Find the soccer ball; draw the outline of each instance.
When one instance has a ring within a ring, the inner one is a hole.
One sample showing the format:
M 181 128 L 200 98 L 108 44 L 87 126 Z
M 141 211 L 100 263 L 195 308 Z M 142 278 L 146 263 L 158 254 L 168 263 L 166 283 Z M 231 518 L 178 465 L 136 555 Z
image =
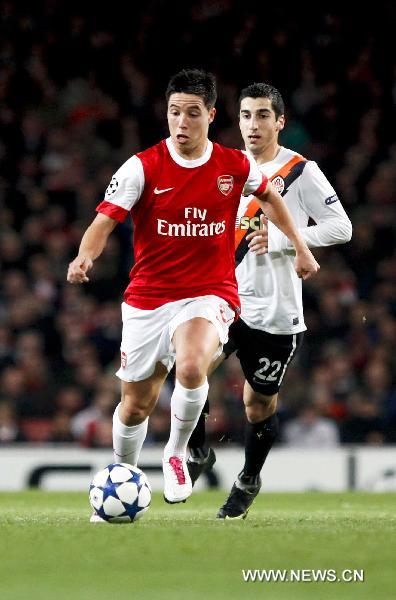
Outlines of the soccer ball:
M 141 518 L 148 509 L 151 501 L 151 487 L 145 474 L 138 468 L 125 463 L 115 463 L 109 465 L 95 475 L 90 485 L 89 498 L 91 506 L 101 518 L 110 523 L 129 523 Z

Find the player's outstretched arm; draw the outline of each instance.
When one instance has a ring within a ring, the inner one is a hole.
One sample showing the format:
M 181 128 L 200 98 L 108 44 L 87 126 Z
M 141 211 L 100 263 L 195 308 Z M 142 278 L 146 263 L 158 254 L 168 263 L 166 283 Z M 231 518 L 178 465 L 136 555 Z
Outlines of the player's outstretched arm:
M 93 262 L 102 252 L 109 236 L 117 224 L 117 221 L 103 214 L 99 213 L 85 232 L 81 241 L 77 257 L 69 264 L 67 276 L 68 283 L 81 283 L 88 282 L 87 272 L 92 268 Z
M 257 198 L 264 213 L 289 239 L 292 243 L 296 251 L 295 268 L 297 275 L 303 279 L 307 279 L 316 273 L 320 267 L 305 242 L 300 235 L 296 226 L 287 207 L 279 194 L 270 182 L 268 182 L 266 190 Z

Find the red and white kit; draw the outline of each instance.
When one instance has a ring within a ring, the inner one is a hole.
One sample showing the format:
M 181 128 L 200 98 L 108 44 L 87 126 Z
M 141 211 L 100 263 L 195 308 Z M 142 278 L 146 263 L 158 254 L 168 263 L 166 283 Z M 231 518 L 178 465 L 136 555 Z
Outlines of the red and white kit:
M 203 296 L 203 316 L 215 324 L 224 319 L 225 306 L 227 310 L 226 321 L 227 329 L 232 320 L 228 311 L 239 311 L 239 302 L 235 272 L 235 221 L 241 195 L 260 194 L 266 189 L 267 179 L 259 170 L 254 160 L 239 150 L 231 149 L 209 142 L 204 155 L 194 160 L 186 160 L 178 156 L 170 138 L 130 158 L 114 175 L 107 190 L 104 201 L 97 207 L 98 211 L 122 223 L 131 211 L 134 224 L 134 246 L 135 262 L 124 297 L 126 305 L 142 311 L 141 316 L 147 319 L 147 311 L 152 311 L 152 319 L 161 318 L 163 329 L 160 336 L 166 331 L 169 338 L 169 321 L 163 322 L 164 315 L 157 317 L 157 309 L 169 303 L 178 303 L 175 315 L 181 311 L 180 300 L 191 303 Z M 122 365 L 118 374 L 123 380 L 132 381 L 147 378 L 153 371 L 158 359 L 170 369 L 173 362 L 159 356 L 155 349 L 159 344 L 158 335 L 150 350 L 133 328 L 139 317 L 139 310 L 133 319 L 123 319 Z M 208 296 L 216 298 L 212 317 L 208 318 Z M 186 321 L 190 318 L 191 311 L 186 311 Z M 200 316 L 194 308 L 194 316 Z M 221 343 L 227 340 L 220 336 Z

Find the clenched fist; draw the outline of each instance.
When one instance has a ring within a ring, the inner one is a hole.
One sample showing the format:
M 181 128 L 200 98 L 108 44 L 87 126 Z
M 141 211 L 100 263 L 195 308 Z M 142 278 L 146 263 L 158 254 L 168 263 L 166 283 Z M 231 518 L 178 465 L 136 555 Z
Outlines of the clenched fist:
M 313 276 L 319 271 L 320 267 L 319 263 L 315 259 L 308 246 L 297 252 L 294 265 L 295 270 L 299 278 L 306 280 Z
M 252 232 L 246 236 L 246 240 L 250 242 L 249 247 L 250 251 L 254 253 L 258 256 L 264 254 L 268 253 L 268 227 L 267 220 L 264 214 L 260 214 L 260 229 Z
M 93 261 L 88 257 L 79 255 L 69 264 L 67 276 L 67 282 L 74 284 L 81 284 L 89 281 L 89 278 L 87 276 L 87 272 L 91 269 L 93 265 Z

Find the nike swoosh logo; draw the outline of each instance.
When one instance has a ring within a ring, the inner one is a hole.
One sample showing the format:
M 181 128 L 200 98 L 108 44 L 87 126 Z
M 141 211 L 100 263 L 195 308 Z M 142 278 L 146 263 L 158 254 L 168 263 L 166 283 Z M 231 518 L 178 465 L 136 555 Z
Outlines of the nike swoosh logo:
M 163 193 L 171 190 L 175 188 L 173 187 L 172 187 L 164 189 L 158 189 L 157 186 L 154 190 L 154 194 L 161 194 Z
M 130 452 L 126 454 L 118 454 L 113 447 L 113 451 L 115 455 L 121 458 L 123 458 L 129 455 L 130 453 Z
M 270 385 L 275 382 L 267 382 L 259 379 L 253 376 L 252 380 L 256 383 L 261 385 L 266 386 Z
M 182 422 L 192 422 L 196 420 L 194 419 L 183 419 L 179 418 L 174 412 L 174 417 L 178 420 Z

